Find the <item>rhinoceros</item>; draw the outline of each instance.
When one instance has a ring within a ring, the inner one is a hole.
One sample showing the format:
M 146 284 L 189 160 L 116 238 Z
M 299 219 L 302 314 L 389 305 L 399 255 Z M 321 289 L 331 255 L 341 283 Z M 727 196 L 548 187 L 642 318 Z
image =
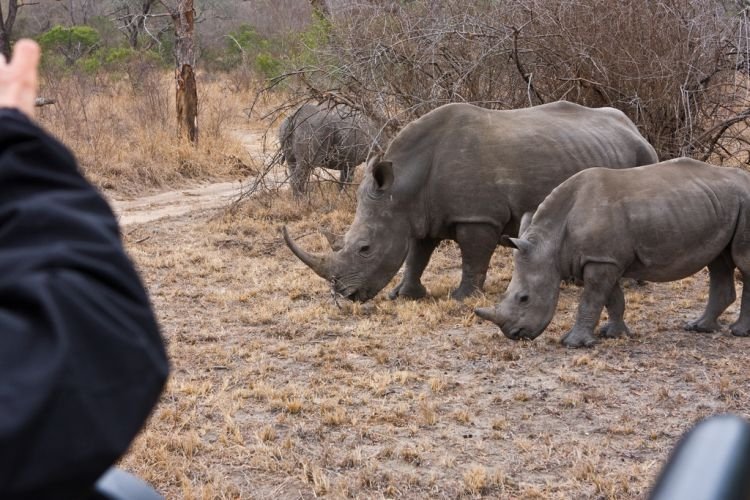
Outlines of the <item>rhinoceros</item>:
M 648 281 L 663 282 L 683 279 L 708 265 L 710 280 L 708 303 L 702 316 L 684 326 L 687 330 L 705 332 L 719 330 L 718 316 L 735 300 L 734 266 L 742 272 L 743 288 L 740 318 L 729 328 L 735 336 L 747 336 L 750 328 L 750 174 L 740 169 L 717 167 L 687 157 L 627 170 L 594 168 L 578 173 L 560 185 L 545 199 L 518 238 L 503 237 L 501 244 L 514 248 L 514 268 L 510 284 L 501 302 L 492 308 L 479 308 L 475 311 L 478 316 L 496 323 L 507 337 L 533 339 L 542 333 L 553 317 L 557 303 L 561 278 L 584 283 L 575 325 L 562 338 L 562 344 L 571 347 L 591 346 L 595 341 L 594 329 L 605 306 L 610 320 L 598 332 L 606 338 L 631 333 L 623 319 L 625 301 L 618 279 L 623 276 Z
M 294 194 L 298 196 L 304 193 L 312 170 L 316 167 L 340 170 L 340 181 L 342 187 L 351 181 L 355 167 L 365 161 L 377 134 L 377 130 L 372 121 L 359 112 L 343 104 L 323 105 L 304 104 L 283 120 L 279 128 L 279 141 L 282 153 L 282 163 L 286 160 L 290 183 Z
M 619 169 L 657 162 L 656 153 L 630 120 L 620 111 L 610 108 L 591 109 L 568 102 L 557 102 L 524 109 L 497 111 L 461 103 L 443 105 L 409 124 L 394 138 L 384 155 L 371 157 L 357 193 L 358 202 L 353 223 L 338 246 L 331 254 L 317 255 L 306 252 L 292 240 L 284 229 L 285 242 L 295 254 L 316 273 L 331 283 L 334 291 L 352 300 L 365 301 L 376 295 L 406 262 L 403 278 L 391 293 L 391 298 L 402 296 L 416 299 L 427 295 L 420 279 L 433 251 L 442 239 L 457 240 L 462 256 L 462 282 L 450 295 L 460 300 L 482 289 L 491 257 L 502 235 L 516 235 L 523 214 L 534 209 L 554 187 L 583 168 L 602 165 Z

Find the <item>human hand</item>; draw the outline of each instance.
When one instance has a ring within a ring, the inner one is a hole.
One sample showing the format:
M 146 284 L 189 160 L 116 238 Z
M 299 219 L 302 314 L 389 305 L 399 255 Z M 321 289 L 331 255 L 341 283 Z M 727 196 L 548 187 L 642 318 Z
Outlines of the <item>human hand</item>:
M 0 57 L 0 108 L 15 108 L 30 117 L 34 116 L 35 103 L 38 87 L 38 78 L 37 69 L 40 58 L 40 49 L 37 43 L 31 40 L 24 39 L 18 41 L 14 46 L 12 59 L 9 64 L 1 54 Z

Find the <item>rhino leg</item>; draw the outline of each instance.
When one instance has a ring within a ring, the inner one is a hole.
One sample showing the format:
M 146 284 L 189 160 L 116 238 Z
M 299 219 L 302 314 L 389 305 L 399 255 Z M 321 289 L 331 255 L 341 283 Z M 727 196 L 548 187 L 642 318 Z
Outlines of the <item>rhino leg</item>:
M 462 278 L 459 287 L 451 293 L 451 297 L 456 300 L 461 300 L 482 291 L 490 261 L 499 240 L 499 234 L 496 228 L 487 224 L 459 224 L 456 228 L 456 238 L 462 254 Z
M 340 171 L 339 181 L 341 190 L 345 189 L 345 187 L 351 183 L 353 177 L 354 169 L 350 164 L 346 163 L 347 164 L 343 165 Z
M 733 335 L 744 337 L 750 336 L 750 270 L 747 272 L 743 271 L 742 274 L 743 286 L 741 300 L 740 314 L 738 320 L 730 326 L 730 330 Z
M 699 332 L 711 332 L 719 330 L 720 326 L 718 322 L 718 317 L 723 313 L 725 309 L 735 301 L 736 297 L 733 274 L 734 274 L 734 264 L 729 253 L 723 253 L 708 265 L 710 282 L 709 287 L 709 299 L 704 313 L 697 319 L 685 325 L 685 330 Z
M 599 331 L 599 336 L 607 338 L 617 338 L 623 335 L 631 336 L 631 333 L 624 321 L 624 317 L 625 301 L 621 286 L 618 281 L 613 288 L 607 300 L 606 306 L 609 318 L 608 322 L 601 327 Z
M 740 312 L 738 320 L 730 326 L 730 330 L 733 335 L 745 337 L 750 336 L 750 248 L 741 248 L 746 244 L 738 238 L 735 241 L 735 247 L 733 251 L 734 260 L 741 272 L 743 283 Z M 744 224 L 739 229 L 747 230 Z
M 619 288 L 618 281 L 620 273 L 617 267 L 610 263 L 589 262 L 584 269 L 584 286 L 580 300 L 575 324 L 572 329 L 563 336 L 561 340 L 562 344 L 568 347 L 589 347 L 595 343 L 594 329 L 601 315 L 602 310 L 612 295 L 615 285 Z
M 427 291 L 421 282 L 421 277 L 429 261 L 434 250 L 437 246 L 440 240 L 427 238 L 414 240 L 410 243 L 409 250 L 406 259 L 403 277 L 401 281 L 389 294 L 389 298 L 393 300 L 400 296 L 412 299 L 418 299 L 427 296 Z
M 740 312 L 737 321 L 730 326 L 730 330 L 733 335 L 745 337 L 750 336 L 750 247 L 746 235 L 750 229 L 750 222 L 748 219 L 748 213 L 743 211 L 740 215 L 739 221 L 737 225 L 736 234 L 732 245 L 731 254 L 733 261 L 741 273 L 743 285 L 741 299 Z M 732 286 L 734 287 L 733 274 L 732 272 Z M 742 234 L 742 238 L 737 236 Z
M 306 193 L 312 166 L 306 158 L 299 154 L 294 154 L 291 158 L 287 156 L 288 173 L 288 177 L 293 193 L 296 197 L 300 197 Z

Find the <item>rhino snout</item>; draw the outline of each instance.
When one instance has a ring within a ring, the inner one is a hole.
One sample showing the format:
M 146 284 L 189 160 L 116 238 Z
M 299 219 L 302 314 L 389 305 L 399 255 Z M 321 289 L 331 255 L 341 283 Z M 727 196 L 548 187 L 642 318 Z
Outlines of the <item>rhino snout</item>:
M 474 312 L 480 318 L 491 322 L 497 325 L 503 332 L 508 337 L 507 329 L 504 321 L 498 313 L 496 308 L 492 308 L 476 308 Z
M 532 340 L 538 336 L 541 332 L 534 331 L 533 329 L 516 325 L 518 324 L 511 324 L 503 318 L 501 317 L 496 308 L 476 308 L 475 313 L 477 316 L 485 320 L 495 323 L 501 330 L 506 337 L 512 340 L 519 340 L 523 339 Z

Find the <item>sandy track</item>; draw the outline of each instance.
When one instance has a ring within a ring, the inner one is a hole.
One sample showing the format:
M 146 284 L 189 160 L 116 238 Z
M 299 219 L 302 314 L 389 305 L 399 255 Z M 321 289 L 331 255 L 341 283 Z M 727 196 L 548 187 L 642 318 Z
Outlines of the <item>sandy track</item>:
M 239 181 L 217 183 L 195 188 L 167 192 L 126 201 L 110 200 L 121 225 L 126 226 L 132 224 L 144 223 L 167 217 L 176 217 L 193 211 L 223 207 L 228 205 L 241 195 L 243 183 Z
M 192 188 L 180 189 L 142 197 L 131 200 L 118 200 L 113 198 L 109 200 L 122 226 L 145 223 L 168 217 L 176 217 L 195 211 L 225 207 L 239 198 L 242 193 L 243 188 L 253 181 L 252 177 L 242 181 L 221 182 L 208 184 Z M 241 129 L 233 132 L 247 148 L 251 156 L 256 159 L 258 164 L 263 164 L 265 155 L 263 148 L 263 130 L 246 131 Z M 271 144 L 272 149 L 276 144 Z

